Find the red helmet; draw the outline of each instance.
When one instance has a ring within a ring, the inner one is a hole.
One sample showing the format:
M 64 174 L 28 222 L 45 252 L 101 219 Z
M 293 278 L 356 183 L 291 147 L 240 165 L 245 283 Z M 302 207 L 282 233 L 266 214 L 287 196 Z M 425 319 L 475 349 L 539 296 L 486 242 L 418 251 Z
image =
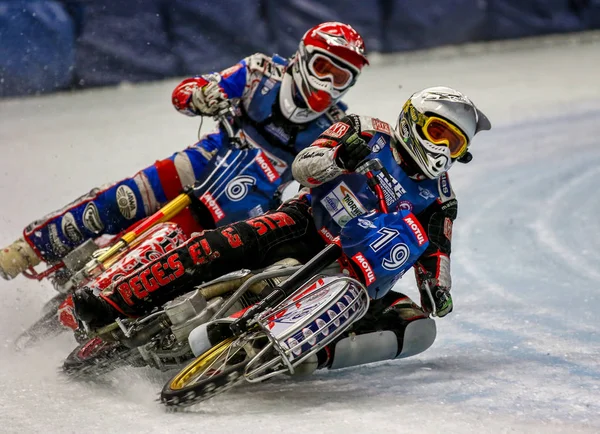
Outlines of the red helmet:
M 349 25 L 337 22 L 326 22 L 309 29 L 302 38 L 292 65 L 292 75 L 297 88 L 308 108 L 315 112 L 320 113 L 326 110 L 337 102 L 349 89 L 355 82 L 364 65 L 369 63 L 365 55 L 365 47 L 362 37 Z

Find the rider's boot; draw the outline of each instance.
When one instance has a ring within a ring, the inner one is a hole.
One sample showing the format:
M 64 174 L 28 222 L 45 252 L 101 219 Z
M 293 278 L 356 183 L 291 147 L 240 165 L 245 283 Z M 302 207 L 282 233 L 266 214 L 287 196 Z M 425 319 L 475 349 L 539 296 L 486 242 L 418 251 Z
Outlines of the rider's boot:
M 23 271 L 40 263 L 41 261 L 29 244 L 22 238 L 20 238 L 5 248 L 0 251 L 0 277 L 9 280 L 14 278 Z
M 95 328 L 101 327 L 114 321 L 119 316 L 119 312 L 103 299 L 95 295 L 90 288 L 85 287 L 78 290 L 72 296 L 75 314 L 78 319 L 87 323 L 90 327 Z

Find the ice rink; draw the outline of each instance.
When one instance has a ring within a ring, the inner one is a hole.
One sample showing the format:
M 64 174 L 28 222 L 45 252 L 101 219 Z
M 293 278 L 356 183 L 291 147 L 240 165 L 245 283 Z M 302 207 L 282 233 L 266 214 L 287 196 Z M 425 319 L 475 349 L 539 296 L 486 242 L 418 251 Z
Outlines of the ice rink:
M 467 94 L 490 118 L 495 128 L 478 136 L 471 147 L 474 159 L 470 165 L 456 165 L 450 173 L 459 201 L 459 217 L 455 225 L 452 257 L 455 312 L 438 322 L 438 339 L 430 350 L 414 358 L 333 372 L 322 372 L 302 382 L 285 378 L 260 385 L 242 387 L 181 414 L 168 414 L 155 400 L 169 375 L 146 369 L 120 370 L 99 383 L 67 384 L 56 370 L 76 342 L 67 334 L 17 354 L 12 348 L 15 337 L 37 319 L 43 303 L 53 295 L 51 287 L 21 278 L 0 284 L 0 431 L 7 433 L 59 432 L 230 433 L 515 433 L 600 433 L 600 134 L 593 129 L 600 124 L 600 37 L 591 34 L 575 37 L 444 50 L 375 59 L 346 99 L 352 110 L 393 122 L 405 99 L 416 90 L 433 85 L 450 85 Z M 159 83 L 0 101 L 0 246 L 14 241 L 26 224 L 102 183 L 119 179 L 194 142 L 199 120 L 178 115 L 169 102 L 176 79 Z M 411 274 L 400 285 L 410 295 L 416 295 Z

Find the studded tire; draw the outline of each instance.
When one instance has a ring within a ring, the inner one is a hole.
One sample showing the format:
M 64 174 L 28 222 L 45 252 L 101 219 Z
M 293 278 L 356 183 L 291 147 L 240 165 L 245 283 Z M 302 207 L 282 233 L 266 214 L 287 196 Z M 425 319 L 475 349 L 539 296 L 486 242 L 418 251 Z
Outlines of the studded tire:
M 142 357 L 137 349 L 131 349 L 117 343 L 103 341 L 99 338 L 93 338 L 75 348 L 63 362 L 62 371 L 68 378 L 76 380 L 92 380 L 117 368 L 128 366 L 139 366 L 144 364 Z
M 250 360 L 242 349 L 241 354 L 238 350 L 228 361 L 228 357 L 240 339 L 230 338 L 218 344 L 195 359 L 185 367 L 164 386 L 161 395 L 161 401 L 168 409 L 175 410 L 193 405 L 226 391 L 243 381 L 245 369 Z

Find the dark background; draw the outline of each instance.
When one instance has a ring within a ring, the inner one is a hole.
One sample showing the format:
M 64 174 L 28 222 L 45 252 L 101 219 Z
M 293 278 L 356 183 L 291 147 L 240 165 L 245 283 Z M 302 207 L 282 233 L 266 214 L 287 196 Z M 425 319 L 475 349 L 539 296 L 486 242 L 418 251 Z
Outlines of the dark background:
M 368 52 L 388 53 L 470 42 L 518 38 L 547 34 L 583 31 L 600 27 L 600 0 L 249 0 L 120 0 L 0 1 L 0 97 L 36 94 L 60 90 L 155 80 L 173 76 L 194 75 L 223 69 L 256 52 L 289 56 L 293 54 L 303 33 L 319 22 L 335 20 L 350 23 L 364 36 Z

